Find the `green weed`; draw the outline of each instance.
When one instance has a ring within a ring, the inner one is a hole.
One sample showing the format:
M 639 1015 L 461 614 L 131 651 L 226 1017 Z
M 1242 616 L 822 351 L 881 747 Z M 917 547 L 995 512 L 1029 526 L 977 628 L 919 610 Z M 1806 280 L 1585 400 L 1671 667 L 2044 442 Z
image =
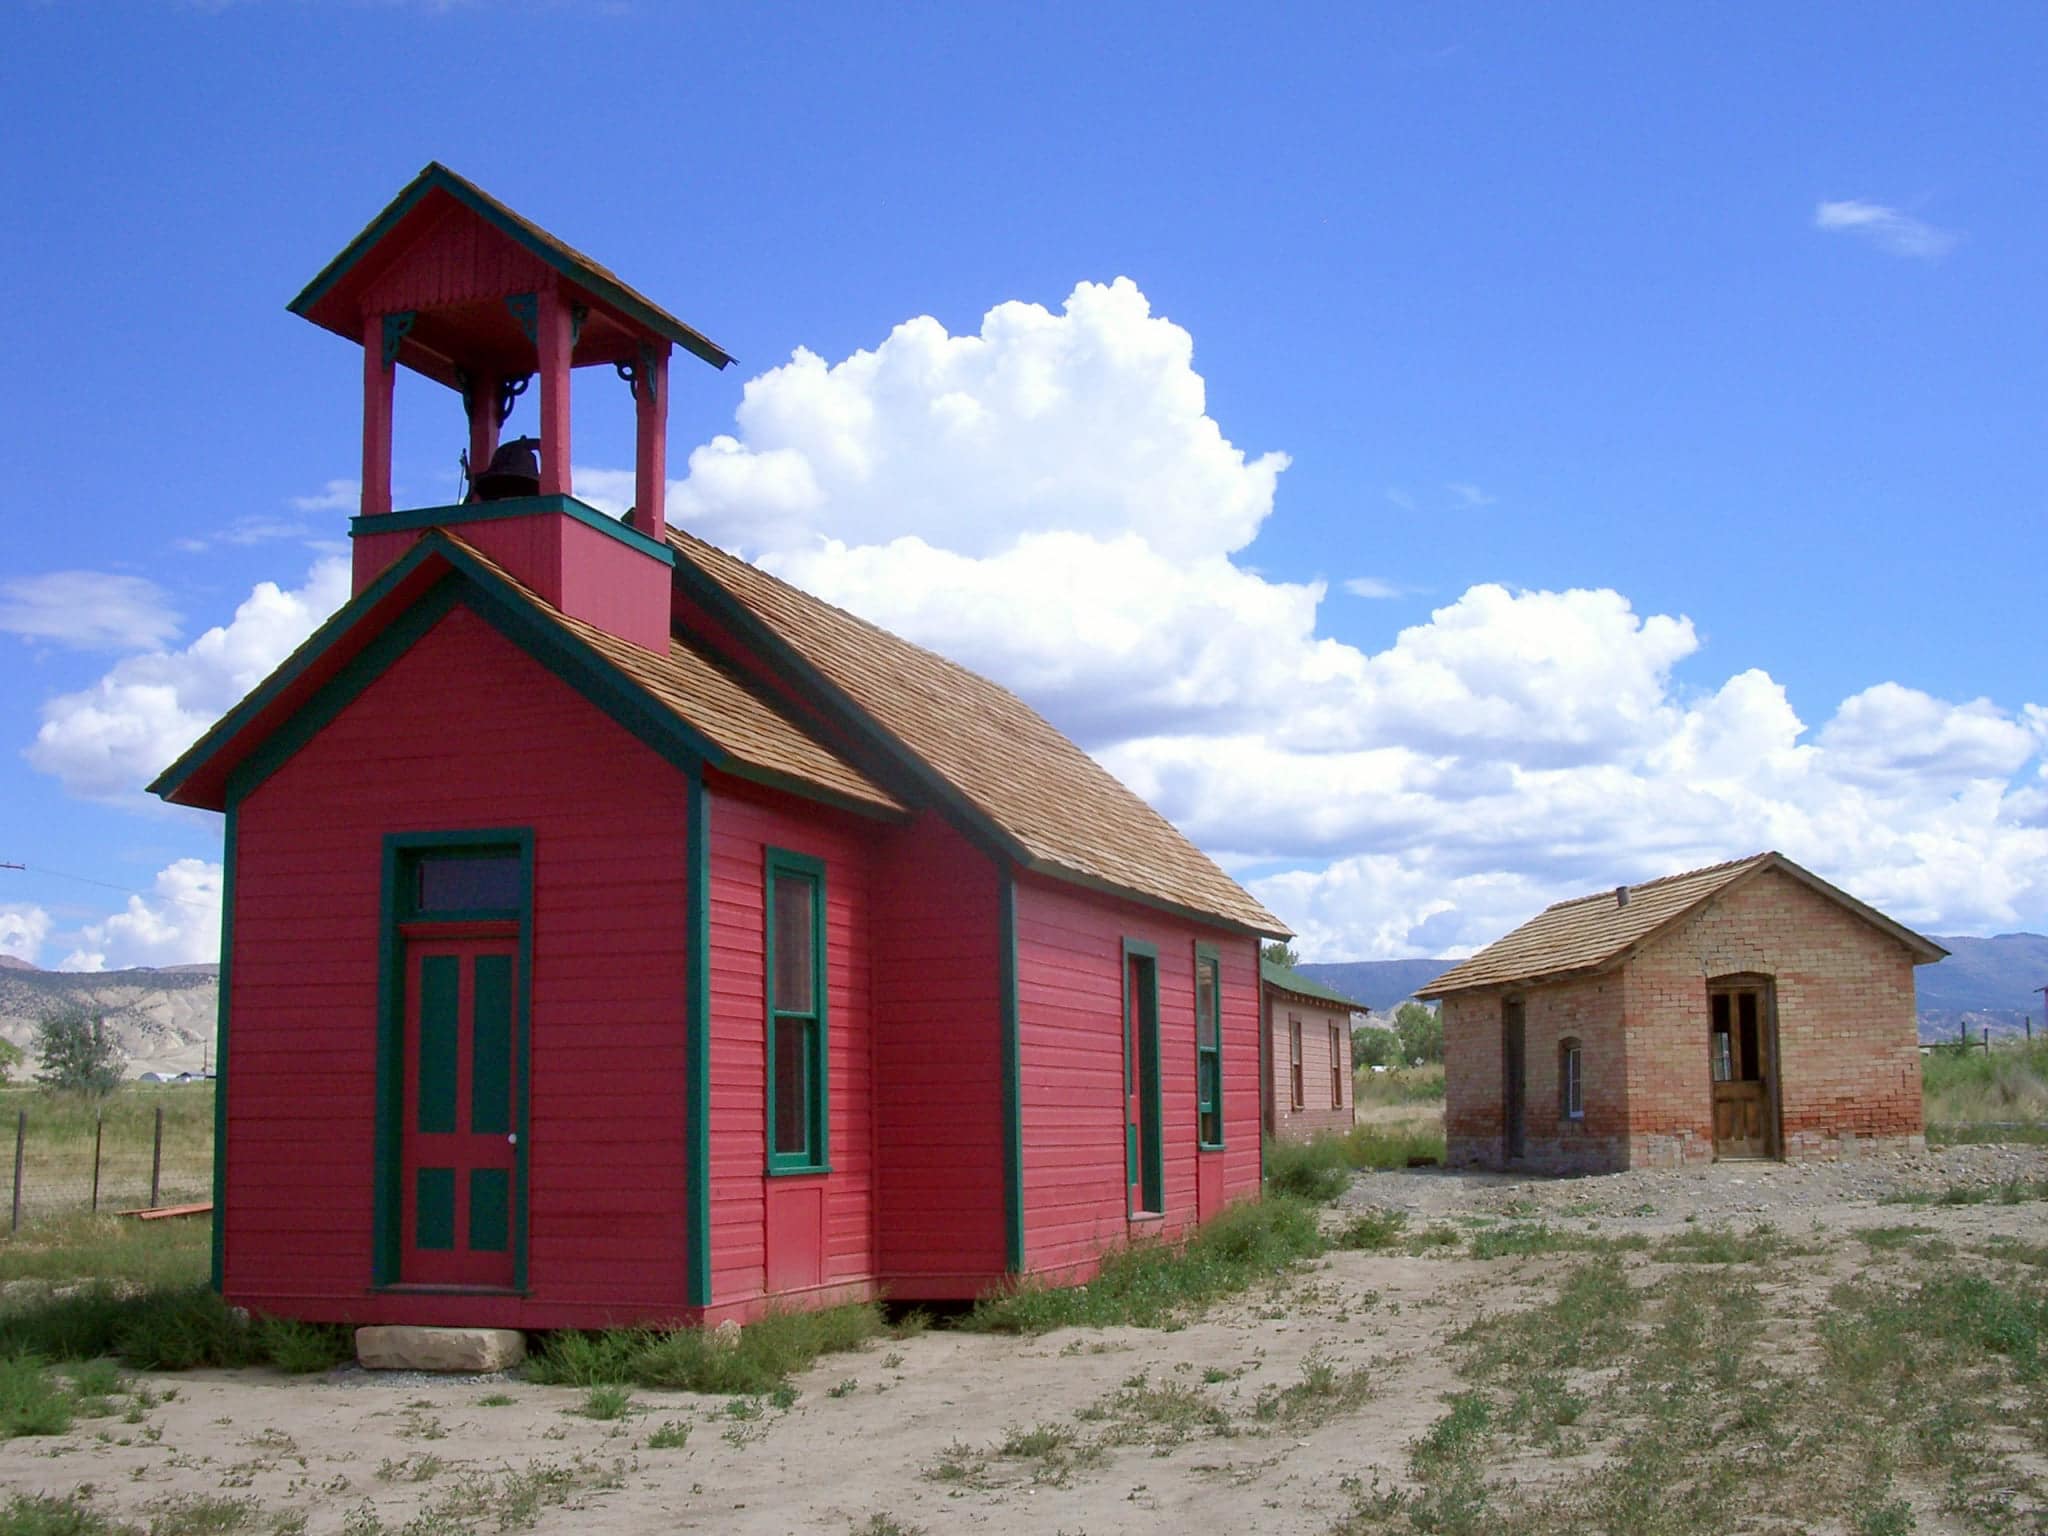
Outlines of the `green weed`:
M 1132 1246 L 1106 1258 L 1096 1277 L 1085 1286 L 1053 1288 L 1028 1285 L 984 1298 L 959 1323 L 973 1332 L 1035 1333 L 1066 1326 L 1177 1326 L 1206 1306 L 1323 1251 L 1313 1208 L 1296 1199 L 1272 1197 L 1230 1206 L 1178 1246 L 1163 1243 Z
M 625 1329 L 596 1332 L 556 1332 L 546 1337 L 526 1368 L 530 1379 L 547 1384 L 578 1386 L 625 1385 L 720 1394 L 771 1394 L 822 1355 L 856 1348 L 886 1331 L 879 1308 L 868 1303 L 811 1311 L 775 1311 L 740 1330 L 736 1338 L 723 1338 L 707 1329 Z

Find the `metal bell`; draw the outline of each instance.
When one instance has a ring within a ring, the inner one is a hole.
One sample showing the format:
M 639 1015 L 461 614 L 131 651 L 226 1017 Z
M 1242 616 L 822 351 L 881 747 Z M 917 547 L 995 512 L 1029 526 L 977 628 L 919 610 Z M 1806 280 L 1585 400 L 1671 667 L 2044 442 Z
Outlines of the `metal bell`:
M 538 495 L 540 490 L 539 441 L 531 437 L 520 437 L 500 444 L 493 453 L 488 467 L 472 481 L 474 498 L 484 502 Z

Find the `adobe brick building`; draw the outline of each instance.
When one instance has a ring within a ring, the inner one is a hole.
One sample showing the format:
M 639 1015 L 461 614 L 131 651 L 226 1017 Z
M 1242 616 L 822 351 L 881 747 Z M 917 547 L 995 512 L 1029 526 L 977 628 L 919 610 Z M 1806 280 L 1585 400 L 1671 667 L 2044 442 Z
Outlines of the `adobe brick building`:
M 1556 904 L 1418 991 L 1442 1003 L 1445 1035 L 1447 1156 L 1451 1166 L 1593 1172 L 1743 1158 L 1804 1158 L 1853 1152 L 1866 1143 L 1924 1145 L 1913 970 L 1948 953 L 1773 851 L 1749 858 Z
M 1352 1016 L 1369 1014 L 1368 1007 L 1314 981 L 1287 966 L 1261 958 L 1262 1005 L 1265 1037 L 1264 1128 L 1267 1135 L 1302 1141 L 1319 1132 L 1348 1130 L 1356 1121 L 1349 1047 Z

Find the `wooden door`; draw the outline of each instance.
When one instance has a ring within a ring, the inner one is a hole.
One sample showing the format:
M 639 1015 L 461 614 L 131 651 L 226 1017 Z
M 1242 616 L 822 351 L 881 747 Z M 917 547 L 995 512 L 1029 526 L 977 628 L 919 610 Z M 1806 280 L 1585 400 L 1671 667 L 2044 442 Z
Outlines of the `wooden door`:
M 1710 1066 L 1715 1153 L 1718 1158 L 1762 1158 L 1776 1155 L 1772 1089 L 1774 1051 L 1765 989 L 1758 986 L 1718 988 L 1710 992 Z
M 1163 1164 L 1160 1141 L 1160 1098 L 1158 1037 L 1157 961 L 1154 956 L 1132 953 L 1125 958 L 1125 1112 L 1128 1191 L 1127 1208 L 1131 1215 L 1163 1213 Z
M 414 938 L 407 944 L 400 1267 L 401 1283 L 509 1289 L 513 1282 L 518 1117 L 515 1113 L 517 960 L 516 938 L 449 938 Z
M 1503 1102 L 1504 1157 L 1512 1159 L 1524 1157 L 1526 1149 L 1526 1065 L 1524 1004 L 1519 999 L 1503 1002 L 1502 1017 Z

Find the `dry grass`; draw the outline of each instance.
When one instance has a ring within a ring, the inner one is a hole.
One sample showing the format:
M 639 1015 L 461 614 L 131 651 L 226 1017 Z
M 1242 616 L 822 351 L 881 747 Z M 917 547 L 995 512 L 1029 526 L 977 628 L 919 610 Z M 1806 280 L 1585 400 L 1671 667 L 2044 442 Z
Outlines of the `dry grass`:
M 153 1085 L 127 1083 L 98 1106 L 82 1098 L 20 1087 L 0 1089 L 0 1181 L 12 1181 L 15 1134 L 25 1113 L 22 1180 L 26 1221 L 88 1209 L 92 1198 L 95 1115 L 101 1122 L 100 1210 L 131 1209 L 148 1204 L 156 1110 L 163 1109 L 164 1126 L 161 1204 L 183 1204 L 210 1199 L 213 1173 L 213 1084 Z

